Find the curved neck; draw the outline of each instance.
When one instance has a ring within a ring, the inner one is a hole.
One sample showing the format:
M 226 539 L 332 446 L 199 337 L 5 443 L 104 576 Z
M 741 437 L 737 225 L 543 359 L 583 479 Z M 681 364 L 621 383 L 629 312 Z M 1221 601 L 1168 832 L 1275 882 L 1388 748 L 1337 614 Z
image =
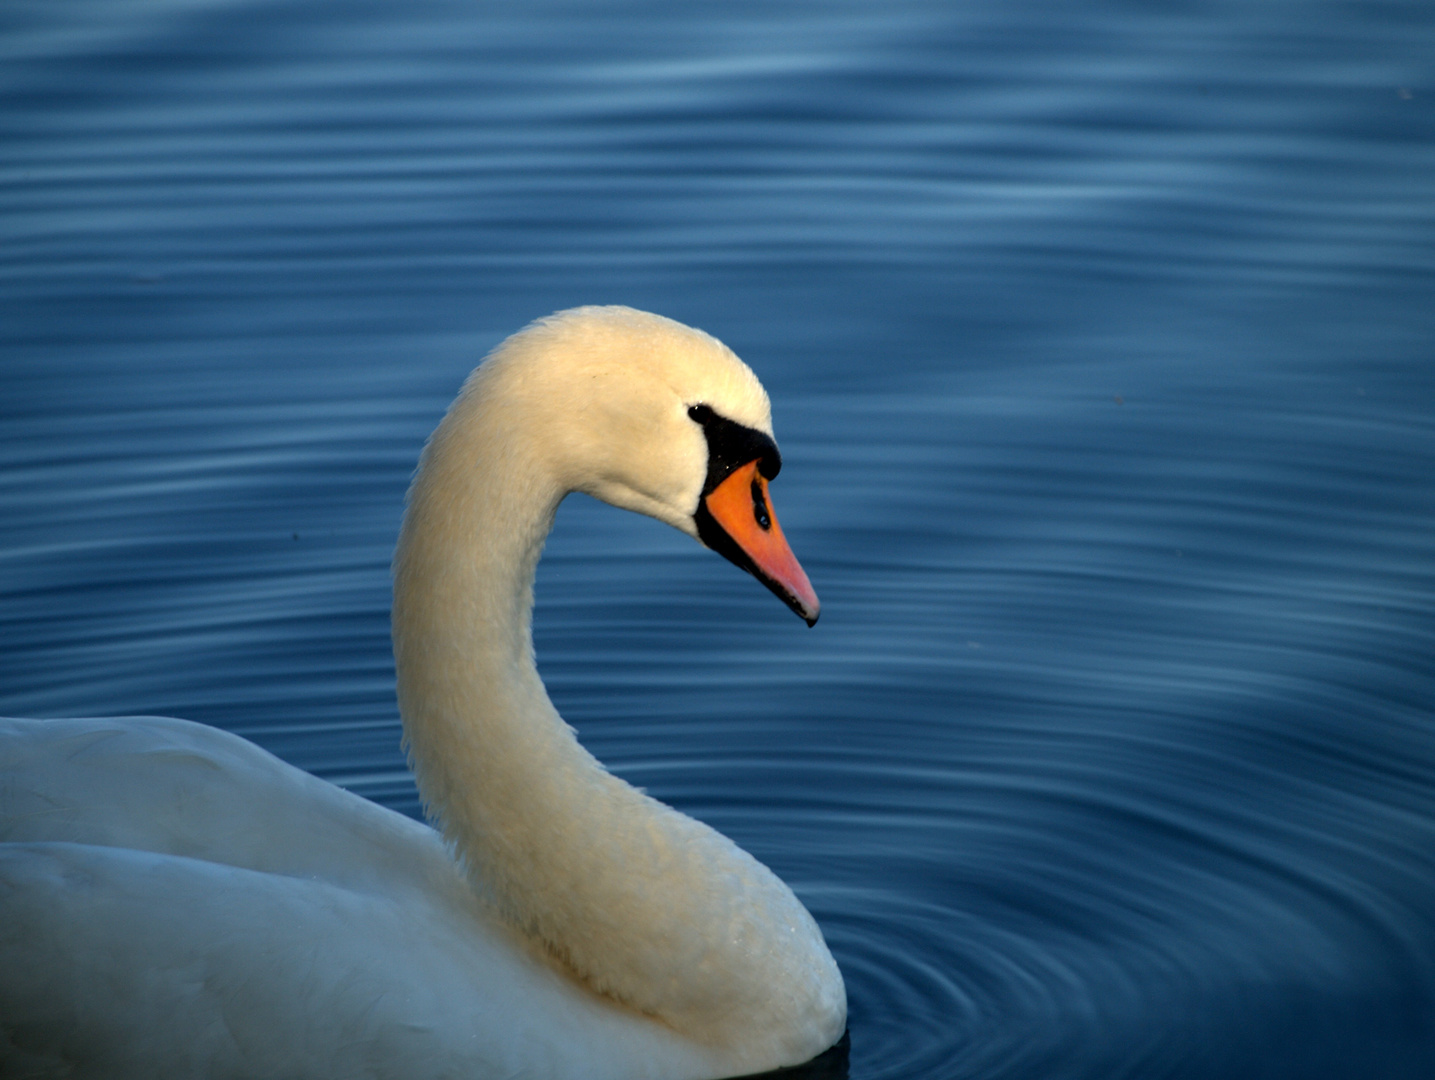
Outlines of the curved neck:
M 814 1016 L 840 1016 L 841 982 L 811 917 L 771 872 L 716 832 L 640 793 L 602 768 L 580 745 L 553 708 L 536 670 L 530 633 L 534 570 L 565 489 L 545 463 L 543 442 L 524 430 L 523 412 L 500 394 L 487 394 L 481 367 L 426 447 L 412 487 L 394 563 L 393 629 L 399 702 L 410 758 L 425 805 L 463 861 L 476 888 L 499 913 L 591 989 L 659 1019 L 680 1032 L 743 1058 L 800 1061 L 838 1036 L 840 1029 L 814 1050 L 786 1045 L 799 1032 L 810 1041 Z
M 486 407 L 479 394 L 464 393 L 427 445 L 411 489 L 394 561 L 393 631 L 399 704 L 410 759 L 426 807 L 471 870 L 481 870 L 484 888 L 503 911 L 513 913 L 523 889 L 502 869 L 520 863 L 523 823 L 532 820 L 529 804 L 543 778 L 578 767 L 597 768 L 553 710 L 535 666 L 531 637 L 534 571 L 563 493 L 525 449 L 519 432 L 505 431 L 500 411 Z

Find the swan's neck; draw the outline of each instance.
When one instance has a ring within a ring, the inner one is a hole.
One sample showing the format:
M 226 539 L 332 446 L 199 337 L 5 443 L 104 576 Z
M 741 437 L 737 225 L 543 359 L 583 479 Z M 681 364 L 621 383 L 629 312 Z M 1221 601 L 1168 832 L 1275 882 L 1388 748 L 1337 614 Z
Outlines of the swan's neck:
M 424 802 L 463 860 L 476 886 L 502 915 L 589 986 L 702 1041 L 771 1051 L 785 1040 L 809 1040 L 824 1016 L 841 1015 L 841 982 L 811 917 L 773 874 L 720 835 L 640 793 L 602 768 L 581 746 L 550 703 L 535 666 L 530 632 L 534 570 L 564 488 L 544 465 L 542 444 L 471 384 L 430 441 L 413 486 L 395 561 L 394 635 L 400 704 L 410 755 Z
M 395 559 L 393 629 L 400 708 L 410 754 L 424 802 L 471 867 L 485 869 L 484 879 L 500 903 L 506 900 L 501 878 L 486 871 L 513 862 L 509 847 L 520 838 L 538 784 L 556 765 L 562 772 L 581 762 L 581 750 L 557 718 L 536 671 L 530 633 L 534 569 L 562 494 L 518 441 L 485 416 L 482 399 L 467 394 L 461 397 L 427 446 L 413 485 Z M 504 461 L 503 469 L 487 467 L 494 459 Z

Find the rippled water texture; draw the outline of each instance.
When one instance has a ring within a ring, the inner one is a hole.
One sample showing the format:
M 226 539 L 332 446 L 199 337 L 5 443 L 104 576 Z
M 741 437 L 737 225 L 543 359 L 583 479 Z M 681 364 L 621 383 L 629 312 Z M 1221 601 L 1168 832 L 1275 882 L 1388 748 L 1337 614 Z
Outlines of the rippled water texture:
M 461 377 L 495 341 L 533 317 L 577 303 L 626 302 L 700 325 L 728 341 L 768 383 L 785 460 L 776 507 L 825 604 L 810 633 L 763 590 L 673 531 L 577 498 L 565 506 L 539 578 L 538 655 L 555 700 L 592 750 L 633 782 L 724 829 L 789 880 L 820 919 L 850 984 L 852 1077 L 1428 1077 L 1435 1074 L 1435 134 L 1435 9 L 1422 3 L 1110 3 L 554 4 L 9 0 L 0 17 L 0 714 L 173 714 L 225 726 L 386 805 L 418 813 L 400 752 L 387 638 L 387 564 L 408 470 Z

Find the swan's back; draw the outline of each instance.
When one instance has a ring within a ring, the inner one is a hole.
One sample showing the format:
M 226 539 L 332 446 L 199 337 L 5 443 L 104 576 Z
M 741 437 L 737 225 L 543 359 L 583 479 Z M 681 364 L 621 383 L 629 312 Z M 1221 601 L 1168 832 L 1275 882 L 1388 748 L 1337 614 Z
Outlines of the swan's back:
M 299 771 L 235 736 L 188 722 L 157 718 L 0 722 L 0 964 L 0 1075 L 147 1076 L 703 1076 L 715 1072 L 710 1056 L 565 979 L 484 912 L 434 831 Z
M 274 875 L 321 878 L 337 886 L 376 893 L 411 888 L 448 861 L 432 830 L 287 765 L 242 738 L 208 726 L 162 717 L 43 720 L 0 719 L 0 773 L 5 776 L 2 840 L 48 841 L 121 848 L 196 859 Z

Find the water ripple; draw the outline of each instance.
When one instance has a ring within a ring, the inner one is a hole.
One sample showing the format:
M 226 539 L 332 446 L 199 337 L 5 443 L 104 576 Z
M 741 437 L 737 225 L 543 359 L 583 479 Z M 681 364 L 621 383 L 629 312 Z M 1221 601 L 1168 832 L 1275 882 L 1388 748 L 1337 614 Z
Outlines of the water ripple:
M 554 700 L 591 749 L 623 776 L 725 830 L 792 882 L 824 925 L 851 989 L 851 1074 L 864 1077 L 1425 1077 L 1435 1071 L 1435 488 L 1435 301 L 1435 134 L 1427 6 L 1271 3 L 1140 10 L 1122 4 L 722 3 L 691 10 L 639 0 L 598 8 L 554 0 L 504 12 L 452 1 L 76 3 L 10 11 L 0 50 L 5 131 L 0 316 L 6 390 L 0 411 L 0 713 L 173 713 L 239 730 L 302 766 L 413 815 L 419 802 L 400 756 L 387 631 L 388 561 L 406 480 L 423 440 L 471 364 L 523 320 L 578 302 L 633 302 L 706 327 L 755 365 L 772 393 L 785 466 L 773 499 L 825 606 L 810 634 L 764 592 L 672 531 L 572 498 L 562 509 L 538 581 L 537 652 Z

